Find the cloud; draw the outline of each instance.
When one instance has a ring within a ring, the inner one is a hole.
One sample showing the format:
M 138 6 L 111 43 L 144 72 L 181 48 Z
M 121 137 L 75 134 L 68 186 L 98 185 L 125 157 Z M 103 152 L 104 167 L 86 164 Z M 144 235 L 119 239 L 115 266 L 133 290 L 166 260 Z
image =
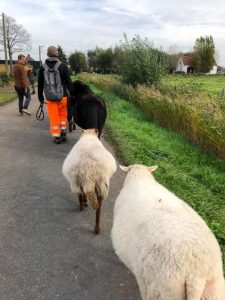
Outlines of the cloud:
M 48 45 L 61 45 L 68 55 L 75 50 L 80 50 L 84 51 L 95 48 L 97 46 L 106 48 L 119 43 L 119 40 L 123 39 L 123 33 L 127 34 L 128 38 L 132 38 L 135 34 L 139 34 L 142 38 L 146 37 L 157 46 L 162 46 L 165 50 L 170 46 L 175 44 L 183 51 L 191 51 L 194 45 L 196 38 L 207 35 L 212 35 L 218 52 L 220 56 L 219 63 L 225 66 L 225 51 L 224 34 L 225 20 L 223 14 L 225 8 L 225 4 L 224 0 L 190 0 L 187 2 L 175 0 L 167 1 L 160 0 L 156 1 L 150 0 L 102 0 L 98 1 L 82 0 L 69 0 L 65 1 L 57 0 L 10 0 L 12 1 L 1 0 L 0 5 L 0 11 L 4 12 L 12 17 L 16 19 L 17 23 L 22 24 L 32 37 L 33 45 L 32 51 L 34 58 L 38 59 L 38 45 L 44 45 L 43 52 L 44 56 Z

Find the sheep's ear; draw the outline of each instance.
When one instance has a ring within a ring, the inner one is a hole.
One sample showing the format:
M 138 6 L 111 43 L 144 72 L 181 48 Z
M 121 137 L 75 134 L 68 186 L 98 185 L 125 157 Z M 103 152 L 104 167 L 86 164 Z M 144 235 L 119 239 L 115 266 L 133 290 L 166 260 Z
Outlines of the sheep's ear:
M 127 173 L 129 171 L 129 167 L 127 167 L 119 165 L 119 166 L 121 169 L 122 170 Z
M 154 172 L 158 167 L 156 164 L 155 166 L 150 166 L 146 168 L 151 172 Z

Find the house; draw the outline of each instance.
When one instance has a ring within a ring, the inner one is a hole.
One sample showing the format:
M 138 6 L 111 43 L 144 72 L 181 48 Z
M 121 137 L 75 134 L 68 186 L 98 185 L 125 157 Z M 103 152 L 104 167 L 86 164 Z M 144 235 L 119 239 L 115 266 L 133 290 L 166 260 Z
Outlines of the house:
M 183 73 L 188 74 L 195 73 L 195 70 L 192 64 L 192 59 L 191 55 L 182 55 L 178 60 L 176 67 L 176 72 L 185 72 Z M 214 59 L 214 64 L 212 68 L 208 74 L 216 74 L 217 72 L 217 65 L 215 60 Z
M 194 73 L 194 71 L 195 71 L 193 66 L 192 65 L 192 57 L 188 55 L 182 55 L 178 60 L 176 68 L 176 72 L 184 72 L 186 74 Z

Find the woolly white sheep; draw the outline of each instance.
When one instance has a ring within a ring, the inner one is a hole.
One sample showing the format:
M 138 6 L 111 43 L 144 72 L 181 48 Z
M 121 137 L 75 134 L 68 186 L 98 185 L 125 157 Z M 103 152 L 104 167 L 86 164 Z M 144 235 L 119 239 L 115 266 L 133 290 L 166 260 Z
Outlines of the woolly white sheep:
M 127 167 L 121 167 L 124 171 L 128 173 L 125 179 L 124 185 L 115 203 L 113 225 L 111 234 L 113 246 L 117 255 L 136 277 L 143 300 L 225 300 L 225 285 L 222 268 L 222 262 L 220 249 L 217 241 L 213 234 L 203 220 L 194 210 L 155 180 L 151 172 L 155 170 L 157 166 L 148 167 L 140 165 L 134 165 Z
M 96 212 L 95 234 L 98 234 L 100 230 L 100 224 L 99 226 L 102 201 L 107 197 L 109 188 L 109 182 L 111 177 L 116 170 L 116 163 L 114 158 L 110 152 L 106 149 L 98 138 L 98 129 L 88 129 L 83 131 L 80 139 L 73 147 L 64 161 L 62 169 L 63 175 L 66 177 L 70 184 L 72 192 L 76 193 L 78 196 L 80 204 L 80 211 L 87 205 L 87 201 L 89 201 Z

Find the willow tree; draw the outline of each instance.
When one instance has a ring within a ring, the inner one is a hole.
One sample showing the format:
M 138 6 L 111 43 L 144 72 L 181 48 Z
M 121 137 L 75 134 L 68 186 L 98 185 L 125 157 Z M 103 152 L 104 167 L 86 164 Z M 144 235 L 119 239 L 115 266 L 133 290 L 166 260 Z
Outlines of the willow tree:
M 159 84 L 163 75 L 167 72 L 168 68 L 168 56 L 164 51 L 156 49 L 153 44 L 146 37 L 143 41 L 138 34 L 134 36 L 131 41 L 128 40 L 126 35 L 124 35 L 124 41 L 120 41 L 120 48 L 119 71 L 120 75 L 121 73 L 122 78 L 125 83 L 130 84 L 135 87 L 139 84 L 149 86 L 155 86 Z
M 193 55 L 193 64 L 195 68 L 196 71 L 199 72 L 208 73 L 212 68 L 215 63 L 214 54 L 215 56 L 215 45 L 212 36 L 208 36 L 202 37 L 198 38 L 197 38 L 195 43 Z

